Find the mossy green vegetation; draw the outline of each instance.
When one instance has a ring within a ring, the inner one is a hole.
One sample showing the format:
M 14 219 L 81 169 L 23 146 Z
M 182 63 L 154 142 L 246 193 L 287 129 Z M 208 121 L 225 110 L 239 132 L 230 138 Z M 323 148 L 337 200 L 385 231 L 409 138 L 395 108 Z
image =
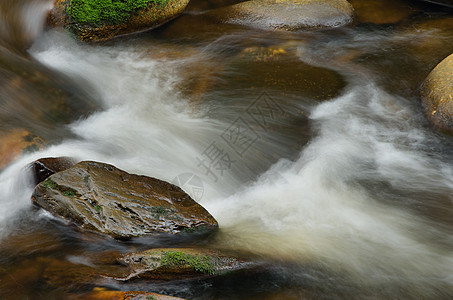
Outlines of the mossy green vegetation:
M 43 182 L 43 186 L 47 188 L 49 188 L 56 189 L 58 186 L 54 181 L 49 178 L 47 179 Z
M 62 195 L 73 198 L 74 196 L 75 198 L 75 192 L 71 190 L 68 190 L 62 193 L 64 194 Z
M 86 175 L 86 177 L 85 175 L 83 179 L 85 183 L 89 183 L 88 182 L 90 178 L 90 175 Z
M 121 23 L 129 19 L 132 13 L 141 8 L 145 8 L 148 4 L 152 2 L 160 6 L 165 6 L 169 0 L 70 0 L 69 4 L 66 11 L 71 18 L 76 22 L 80 24 L 89 24 L 98 26 L 104 24 L 116 24 Z
M 172 213 L 174 213 L 174 210 L 165 208 L 166 207 L 160 206 L 155 206 L 151 208 L 151 212 L 152 216 L 156 219 L 160 219 L 160 217 L 165 217 Z
M 217 273 L 217 271 L 215 267 L 215 263 L 214 259 L 207 255 L 203 256 L 198 256 L 192 255 L 177 251 L 170 251 L 164 253 L 161 258 L 161 264 L 164 266 L 188 265 L 193 268 L 197 272 L 213 275 Z
M 94 207 L 97 213 L 100 214 L 102 212 L 103 208 L 99 205 L 95 205 Z

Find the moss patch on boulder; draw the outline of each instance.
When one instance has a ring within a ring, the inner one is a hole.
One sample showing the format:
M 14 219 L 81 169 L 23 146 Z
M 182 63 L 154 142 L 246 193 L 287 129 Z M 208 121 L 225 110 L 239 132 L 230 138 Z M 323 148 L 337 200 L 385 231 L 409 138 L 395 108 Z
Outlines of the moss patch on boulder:
M 140 9 L 144 8 L 151 3 L 161 6 L 165 6 L 169 0 L 89 0 L 71 0 L 66 10 L 69 16 L 75 21 L 81 24 L 99 25 L 104 23 L 111 24 L 116 24 L 124 22 L 130 18 L 131 14 Z

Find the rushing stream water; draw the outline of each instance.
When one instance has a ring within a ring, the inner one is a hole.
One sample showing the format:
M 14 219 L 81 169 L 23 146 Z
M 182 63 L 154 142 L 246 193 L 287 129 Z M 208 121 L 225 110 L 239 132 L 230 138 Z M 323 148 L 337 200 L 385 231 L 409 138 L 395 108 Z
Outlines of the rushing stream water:
M 453 188 L 452 139 L 432 129 L 425 119 L 418 94 L 419 85 L 433 67 L 453 50 L 453 12 L 445 7 L 408 2 L 410 14 L 397 23 L 381 25 L 361 23 L 345 28 L 296 32 L 269 32 L 234 24 L 217 24 L 205 16 L 209 8 L 196 1 L 181 18 L 156 30 L 113 40 L 103 44 L 80 44 L 59 29 L 39 32 L 49 1 L 1 1 L 1 97 L 0 129 L 19 124 L 48 140 L 48 148 L 21 156 L 0 173 L 0 270 L 0 292 L 5 299 L 58 299 L 68 297 L 67 290 L 47 288 L 41 281 L 42 258 L 70 259 L 84 264 L 92 252 L 182 244 L 187 242 L 166 238 L 125 243 L 111 240 L 93 241 L 57 222 L 43 212 L 32 209 L 30 198 L 33 189 L 24 170 L 28 163 L 42 157 L 63 156 L 107 162 L 131 173 L 142 174 L 178 183 L 218 220 L 221 230 L 210 245 L 247 253 L 274 266 L 271 273 L 261 277 L 205 283 L 153 284 L 149 285 L 104 283 L 107 287 L 125 290 L 146 290 L 194 299 L 451 299 L 453 295 Z M 45 89 L 39 95 L 25 83 L 13 85 L 14 76 L 27 80 L 22 70 L 43 73 L 77 100 L 91 102 L 90 112 L 66 124 L 55 119 L 52 124 L 29 112 L 47 105 Z M 22 94 L 44 100 L 18 103 L 19 108 L 10 110 L 11 118 L 4 117 L 12 103 Z M 222 160 L 210 165 L 213 151 L 220 153 Z M 14 87 L 22 92 L 9 92 Z

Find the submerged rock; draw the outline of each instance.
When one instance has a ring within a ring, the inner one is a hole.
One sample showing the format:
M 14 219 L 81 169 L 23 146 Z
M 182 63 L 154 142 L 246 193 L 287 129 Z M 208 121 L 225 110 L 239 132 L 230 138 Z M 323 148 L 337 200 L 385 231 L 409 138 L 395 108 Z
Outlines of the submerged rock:
M 139 291 L 115 291 L 107 290 L 99 288 L 95 288 L 93 291 L 86 294 L 82 296 L 72 298 L 72 299 L 85 300 L 184 300 L 183 298 L 168 296 L 154 293 Z
M 248 262 L 216 250 L 189 248 L 161 248 L 157 249 L 153 249 L 139 253 L 128 254 L 119 261 L 128 266 L 130 270 L 130 274 L 122 280 L 139 279 L 174 280 L 211 276 L 225 275 L 231 272 L 250 269 L 257 266 L 257 263 Z
M 216 220 L 201 206 L 177 186 L 151 177 L 130 174 L 104 163 L 85 161 L 77 164 L 67 170 L 54 174 L 36 187 L 32 197 L 33 202 L 56 216 L 70 221 L 83 229 L 97 231 L 118 238 L 129 238 L 160 232 L 174 233 L 200 231 L 210 232 L 218 227 Z
M 413 7 L 409 6 L 410 1 L 406 0 L 349 0 L 357 14 L 358 21 L 362 23 L 387 24 L 396 23 L 406 18 L 411 15 L 414 11 Z
M 433 71 L 428 76 L 422 86 L 421 93 L 422 100 L 426 110 L 428 118 L 434 126 L 440 129 L 445 130 L 453 134 L 453 53 L 435 67 Z
M 317 100 L 324 100 L 333 98 L 339 95 L 347 84 L 341 75 L 335 71 L 307 64 L 300 60 L 297 47 L 291 45 L 283 46 L 265 47 L 250 47 L 245 49 L 230 61 L 224 72 L 216 77 L 222 78 L 215 87 L 217 89 L 227 90 L 248 89 L 256 89 L 272 91 L 273 95 L 283 93 L 286 95 L 291 94 Z
M 212 13 L 211 15 L 222 21 L 252 26 L 264 29 L 272 29 L 295 30 L 306 28 L 327 27 L 337 27 L 346 25 L 353 22 L 354 11 L 351 5 L 345 0 L 253 0 L 244 2 L 220 9 Z
M 127 34 L 151 29 L 159 26 L 175 18 L 182 13 L 190 0 L 139 0 L 135 1 L 129 0 L 124 1 L 120 0 L 56 0 L 55 4 L 48 17 L 48 24 L 51 26 L 62 26 L 76 35 L 80 40 L 87 41 L 89 40 L 98 41 L 106 40 L 119 35 Z
M 35 135 L 24 129 L 15 128 L 17 129 L 4 130 L 0 130 L 0 169 L 4 168 L 8 164 L 14 159 L 24 153 L 42 149 L 45 147 L 45 141 L 41 138 Z

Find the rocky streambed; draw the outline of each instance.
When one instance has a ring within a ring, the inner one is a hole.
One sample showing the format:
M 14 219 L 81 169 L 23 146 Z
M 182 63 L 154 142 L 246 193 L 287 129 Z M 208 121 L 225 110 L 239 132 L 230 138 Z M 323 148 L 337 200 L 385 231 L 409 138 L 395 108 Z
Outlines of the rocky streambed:
M 451 299 L 451 275 L 452 183 L 452 89 L 453 17 L 451 1 L 379 0 L 266 0 L 72 1 L 6 0 L 0 4 L 0 15 L 8 26 L 0 26 L 0 299 L 357 299 Z

